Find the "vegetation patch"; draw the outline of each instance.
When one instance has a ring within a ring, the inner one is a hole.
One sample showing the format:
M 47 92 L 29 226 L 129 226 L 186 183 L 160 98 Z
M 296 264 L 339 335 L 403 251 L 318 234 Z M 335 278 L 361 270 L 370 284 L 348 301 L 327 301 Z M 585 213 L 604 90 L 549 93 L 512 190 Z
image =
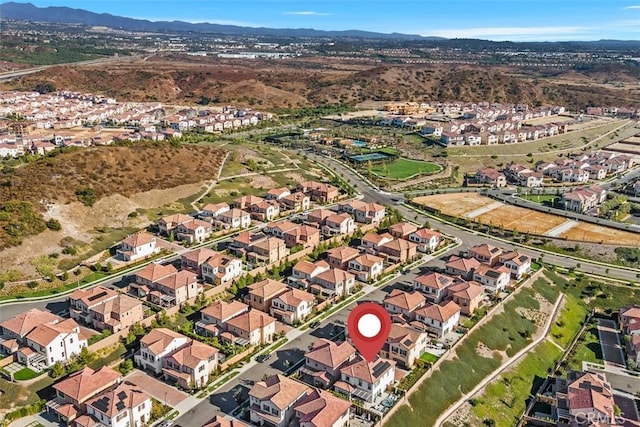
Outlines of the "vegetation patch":
M 40 374 L 28 368 L 24 368 L 14 373 L 13 378 L 18 381 L 23 381 L 30 380 L 39 376 Z
M 32 202 L 13 199 L 2 200 L 5 189 L 0 185 L 3 189 L 0 193 L 0 250 L 10 246 L 15 246 L 20 245 L 23 239 L 29 236 L 38 234 L 45 230 L 47 226 L 41 214 L 37 212 Z
M 443 168 L 440 165 L 433 163 L 402 158 L 397 159 L 387 163 L 380 163 L 373 166 L 369 169 L 372 173 L 382 177 L 397 180 L 404 180 L 417 175 L 424 174 L 431 174 L 439 171 Z

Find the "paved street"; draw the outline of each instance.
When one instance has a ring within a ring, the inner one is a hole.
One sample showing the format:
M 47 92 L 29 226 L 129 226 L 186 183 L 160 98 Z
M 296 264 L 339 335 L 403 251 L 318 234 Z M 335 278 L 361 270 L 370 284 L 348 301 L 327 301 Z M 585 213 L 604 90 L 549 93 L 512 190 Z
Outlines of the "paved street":
M 238 406 L 238 403 L 248 398 L 248 391 L 255 381 L 259 381 L 265 376 L 284 372 L 291 366 L 302 360 L 309 347 L 317 338 L 331 338 L 335 330 L 340 330 L 344 325 L 351 310 L 357 304 L 354 302 L 325 319 L 317 328 L 305 331 L 302 335 L 276 350 L 274 355 L 266 362 L 256 364 L 245 372 L 232 380 L 199 404 L 177 419 L 176 424 L 183 427 L 203 425 L 217 413 L 221 412 L 229 413 Z M 455 248 L 440 257 L 412 270 L 408 274 L 397 277 L 364 297 L 359 301 L 370 301 L 381 302 L 390 290 L 412 283 L 416 276 L 425 273 L 432 267 L 441 264 L 443 259 L 453 253 L 457 252 L 459 248 Z

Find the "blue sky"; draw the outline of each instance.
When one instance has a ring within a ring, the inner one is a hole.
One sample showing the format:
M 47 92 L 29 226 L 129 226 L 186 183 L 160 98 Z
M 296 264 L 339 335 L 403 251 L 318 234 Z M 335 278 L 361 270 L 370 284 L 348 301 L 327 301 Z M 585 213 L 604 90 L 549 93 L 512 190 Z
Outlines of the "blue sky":
M 631 40 L 640 40 L 640 0 L 619 1 L 615 0 L 368 0 L 198 0 L 90 0 L 30 0 L 37 6 L 67 6 L 131 17 L 155 20 L 178 20 L 279 28 L 311 28 L 329 30 L 357 29 L 389 33 L 396 32 L 457 38 L 468 37 L 495 40 L 529 41 L 534 40 L 595 40 L 604 38 Z

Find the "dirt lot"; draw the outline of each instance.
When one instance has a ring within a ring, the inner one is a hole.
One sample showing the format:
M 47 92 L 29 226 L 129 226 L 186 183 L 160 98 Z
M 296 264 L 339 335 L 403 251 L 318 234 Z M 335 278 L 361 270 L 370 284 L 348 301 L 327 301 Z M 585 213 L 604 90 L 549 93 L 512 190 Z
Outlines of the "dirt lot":
M 640 234 L 607 228 L 593 224 L 582 222 L 559 236 L 571 240 L 581 240 L 594 242 L 634 246 L 640 246 Z
M 461 216 L 467 213 L 489 205 L 495 201 L 491 199 L 474 193 L 455 193 L 451 194 L 444 194 L 420 197 L 413 199 L 414 202 L 440 210 L 443 214 L 454 216 Z
M 475 218 L 475 221 L 485 224 L 490 224 L 494 226 L 501 226 L 505 229 L 514 230 L 525 233 L 542 234 L 565 222 L 566 218 L 547 214 L 519 207 L 505 205 L 492 211 Z
M 548 117 L 541 117 L 533 119 L 527 120 L 526 119 L 525 124 L 532 125 L 538 125 L 550 123 L 563 123 L 570 122 L 574 120 L 574 118 L 566 116 L 561 116 L 555 115 Z

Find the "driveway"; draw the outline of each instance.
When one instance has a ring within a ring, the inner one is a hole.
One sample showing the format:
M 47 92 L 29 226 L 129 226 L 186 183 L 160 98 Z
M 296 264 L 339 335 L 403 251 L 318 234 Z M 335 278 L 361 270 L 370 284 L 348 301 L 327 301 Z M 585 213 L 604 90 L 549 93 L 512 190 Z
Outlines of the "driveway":
M 174 407 L 183 401 L 188 397 L 188 394 L 178 390 L 170 385 L 166 384 L 146 373 L 136 369 L 128 375 L 125 379 L 130 382 L 136 385 L 150 394 L 157 399 L 172 407 Z
M 626 368 L 626 364 L 622 350 L 615 322 L 605 319 L 599 319 L 597 329 L 603 353 L 603 358 L 607 366 Z

